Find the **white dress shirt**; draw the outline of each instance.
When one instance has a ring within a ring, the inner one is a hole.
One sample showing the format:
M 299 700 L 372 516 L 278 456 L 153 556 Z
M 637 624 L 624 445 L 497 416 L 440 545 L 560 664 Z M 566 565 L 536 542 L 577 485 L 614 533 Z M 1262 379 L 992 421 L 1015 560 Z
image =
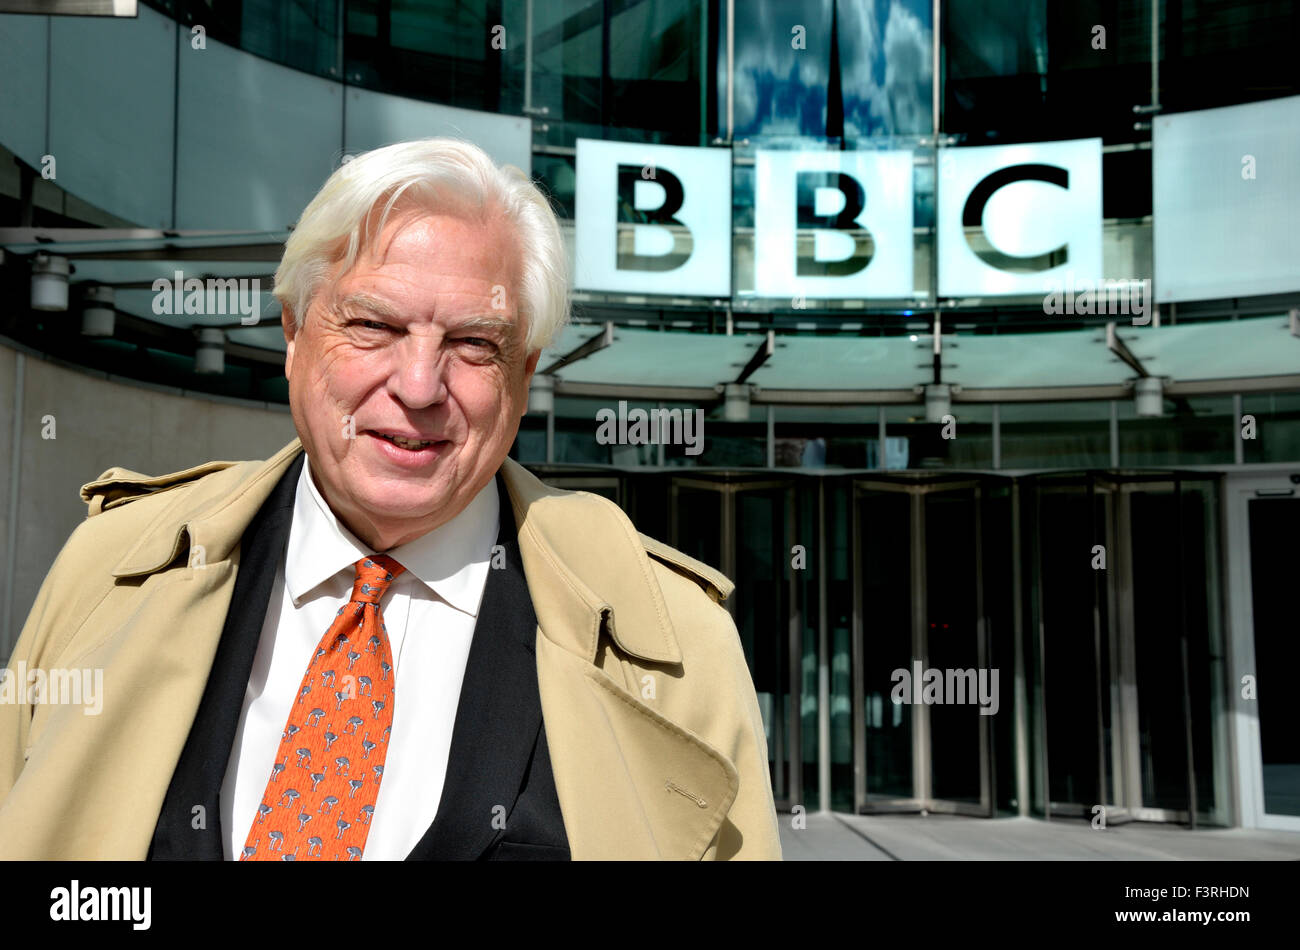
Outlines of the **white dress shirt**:
M 462 682 L 498 530 L 499 500 L 494 477 L 454 519 L 419 538 L 386 552 L 407 569 L 391 583 L 380 602 L 393 656 L 396 701 L 384 772 L 362 860 L 403 860 L 427 831 L 439 807 Z M 339 522 L 318 491 L 305 457 L 297 486 L 285 557 L 279 563 L 220 795 L 225 859 L 240 856 L 270 777 L 289 714 L 317 645 L 353 592 L 356 561 L 374 553 Z

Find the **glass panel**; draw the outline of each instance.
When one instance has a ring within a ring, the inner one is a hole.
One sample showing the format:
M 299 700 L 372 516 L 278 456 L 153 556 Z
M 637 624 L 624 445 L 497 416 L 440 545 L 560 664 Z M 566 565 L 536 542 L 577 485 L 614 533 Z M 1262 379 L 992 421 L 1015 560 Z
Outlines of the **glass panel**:
M 821 554 L 818 548 L 818 483 L 808 478 L 797 483 L 798 501 L 796 528 L 791 543 L 803 545 L 807 560 L 800 566 L 791 564 L 797 586 L 800 637 L 799 702 L 798 718 L 801 740 L 802 803 L 811 811 L 819 805 L 819 743 L 818 726 L 819 704 L 819 630 L 820 618 L 819 581 L 828 567 L 821 564 Z M 791 556 L 788 552 L 782 556 L 788 560 Z M 816 570 L 809 569 L 816 563 Z
M 642 0 L 636 3 L 593 2 L 589 0 L 549 0 L 533 7 L 533 105 L 546 108 L 546 128 L 538 128 L 547 145 L 572 147 L 577 137 L 607 138 L 612 128 L 620 130 L 618 137 L 696 146 L 707 144 L 711 46 L 707 39 L 707 0 Z M 604 55 L 608 36 L 608 61 Z
M 721 532 L 722 528 L 722 494 L 716 490 L 677 485 L 675 491 L 673 518 L 674 535 L 671 544 L 680 551 L 709 565 L 722 570 Z M 727 603 L 734 603 L 738 595 L 734 591 Z
M 1016 782 L 1015 709 L 1015 646 L 1013 573 L 1016 566 L 1013 558 L 1012 485 L 1008 482 L 985 482 L 983 493 L 981 570 L 984 584 L 984 608 L 988 646 L 987 666 L 998 671 L 998 713 L 992 717 L 992 754 L 994 769 L 994 800 L 996 809 L 1014 813 L 1019 807 Z
M 485 3 L 468 0 L 346 0 L 345 67 L 348 81 L 371 89 L 470 109 L 517 114 L 522 110 L 525 49 L 525 0 L 491 0 Z M 540 12 L 552 5 L 548 3 L 535 5 Z
M 297 218 L 338 164 L 344 114 L 340 87 L 336 81 L 288 69 L 213 42 L 201 54 L 191 55 L 186 36 L 182 35 L 178 72 L 176 112 L 176 227 L 180 229 L 283 229 Z M 154 111 L 145 100 L 125 98 L 134 104 L 131 111 Z M 131 174 L 157 180 L 145 167 L 138 167 Z
M 892 459 L 889 468 L 900 467 L 919 469 L 989 469 L 993 468 L 992 445 L 992 405 L 956 404 L 951 408 L 955 423 L 926 422 L 924 406 L 886 406 L 887 440 L 906 447 L 901 466 L 893 464 L 898 460 Z
M 910 798 L 915 794 L 912 767 L 913 707 L 893 701 L 894 670 L 912 671 L 912 603 L 910 494 L 903 492 L 867 491 L 860 494 L 858 530 L 861 538 L 861 565 L 863 638 L 862 663 L 867 792 L 868 798 Z
M 1300 461 L 1300 393 L 1262 393 L 1242 395 L 1242 414 L 1253 416 L 1254 428 L 1253 437 L 1243 438 L 1244 461 L 1248 463 Z M 1250 435 L 1249 423 L 1241 422 L 1242 434 Z
M 931 3 L 927 0 L 896 0 L 888 5 L 818 0 L 750 0 L 737 6 L 735 22 L 735 138 L 775 134 L 826 137 L 924 134 L 931 132 L 932 74 Z M 719 32 L 719 114 L 725 114 L 725 20 Z M 831 52 L 832 9 L 836 11 L 837 52 Z
M 1157 418 L 1137 418 L 1133 400 L 1118 401 L 1120 464 L 1127 467 L 1164 466 L 1229 463 L 1234 461 L 1234 441 L 1238 427 L 1232 418 L 1232 396 L 1200 396 L 1164 400 L 1164 416 Z
M 929 706 L 931 745 L 932 795 L 937 799 L 979 803 L 981 798 L 980 776 L 981 676 L 987 685 L 987 673 L 981 669 L 978 645 L 977 547 L 974 488 L 924 494 L 925 529 L 927 669 L 937 669 L 944 677 L 942 702 Z
M 340 6 L 336 0 L 297 0 L 293 3 L 284 3 L 279 0 L 242 0 L 237 18 L 238 45 L 244 50 L 275 62 L 318 75 L 339 78 Z M 219 3 L 204 11 L 206 23 L 208 17 L 235 6 Z M 227 40 L 209 28 L 209 34 Z
M 1134 605 L 1134 642 L 1138 688 L 1138 717 L 1142 806 L 1188 810 L 1187 737 L 1187 705 L 1184 701 L 1183 634 L 1190 617 L 1184 616 L 1184 586 L 1204 590 L 1205 576 L 1184 573 L 1190 566 L 1180 550 L 1184 545 L 1199 551 L 1205 538 L 1185 537 L 1180 524 L 1179 495 L 1167 489 L 1139 489 L 1130 496 L 1130 520 L 1132 527 L 1132 601 Z M 1192 495 L 1183 501 L 1193 507 L 1200 499 Z
M 789 592 L 786 569 L 789 548 L 785 528 L 787 492 L 782 489 L 740 490 L 735 494 L 736 534 L 735 543 L 737 588 L 731 599 L 737 627 L 751 670 L 768 740 L 768 752 L 774 797 L 779 801 L 789 801 L 793 792 L 791 781 L 792 726 L 797 727 L 790 691 Z
M 527 416 L 522 421 L 510 453 L 511 458 L 522 463 L 544 463 L 546 459 L 546 438 L 545 419 L 539 416 Z
M 1164 34 L 1161 46 L 1161 92 L 1166 113 L 1223 106 L 1300 93 L 1300 79 L 1291 64 L 1294 38 L 1300 30 L 1300 6 L 1268 0 L 1235 0 L 1231 3 L 1167 3 L 1162 25 Z
M 846 481 L 826 479 L 827 542 L 830 548 L 830 560 L 833 570 L 827 589 L 830 650 L 830 703 L 832 808 L 852 811 L 854 806 L 852 626 L 853 598 L 851 533 L 861 527 L 853 524 L 850 514 L 851 485 Z
M 1084 484 L 1045 487 L 1039 498 L 1037 533 L 1040 554 L 1038 559 L 1046 707 L 1048 784 L 1051 802 L 1093 805 L 1103 801 L 1101 769 L 1104 761 L 1104 736 L 1098 730 L 1098 690 L 1109 678 L 1098 679 L 1094 617 L 1098 584 L 1097 571 L 1092 568 L 1092 547 L 1099 542 L 1092 504 Z
M 874 406 L 838 406 L 816 407 L 777 406 L 774 426 L 775 462 L 777 467 L 799 467 L 812 468 L 833 467 L 862 469 L 875 467 L 875 452 L 878 440 L 878 409 Z
M 1300 537 L 1300 500 L 1285 498 L 1249 500 L 1250 553 L 1254 638 L 1265 812 L 1272 814 L 1300 816 L 1300 732 L 1294 726 L 1300 718 L 1300 706 L 1288 675 L 1300 662 L 1300 643 L 1295 634 L 1295 538 Z
M 953 0 L 946 4 L 943 23 L 944 93 L 943 126 L 945 132 L 965 133 L 969 145 L 1104 136 L 1107 141 L 1131 141 L 1139 137 L 1133 128 L 1133 105 L 1150 102 L 1150 7 L 1146 2 L 1110 4 L 1105 13 L 1093 4 L 1052 3 L 1047 0 Z M 1098 23 L 1104 24 L 1104 34 L 1094 32 Z
M 1183 482 L 1181 514 L 1183 529 L 1182 569 L 1184 580 L 1184 610 L 1187 623 L 1190 706 L 1192 713 L 1192 747 L 1198 821 L 1221 825 L 1230 825 L 1225 780 L 1228 768 L 1226 738 L 1216 732 L 1227 719 L 1226 656 L 1222 626 L 1219 527 L 1219 483 L 1206 481 Z M 1225 795 L 1217 794 L 1222 786 Z
M 1007 469 L 1110 467 L 1110 402 L 1077 402 L 1021 404 L 1016 402 L 999 406 L 1000 417 L 1001 467 Z
M 609 78 L 606 125 L 673 132 L 672 140 L 685 144 L 702 144 L 707 100 L 704 78 L 706 63 L 701 59 L 707 47 L 706 4 L 703 0 L 644 0 L 629 4 L 611 4 Z
M 246 216 L 235 223 L 173 218 L 174 175 L 184 156 L 175 160 L 173 151 L 178 119 L 182 130 L 205 126 L 210 146 L 225 158 L 248 158 L 252 164 L 246 171 L 225 166 L 199 184 L 180 179 L 180 187 L 259 193 L 261 201 L 274 208 L 283 193 L 273 171 L 274 156 L 294 167 L 294 174 L 315 178 L 320 164 L 312 162 L 310 134 L 299 151 L 300 127 L 289 118 L 280 127 L 287 136 L 271 144 L 278 123 L 266 121 L 275 104 L 262 101 L 252 84 L 268 79 L 252 66 L 275 68 L 264 63 L 237 63 L 245 56 L 214 43 L 191 58 L 188 32 L 179 39 L 176 24 L 151 10 L 141 8 L 137 19 L 78 16 L 50 16 L 48 39 L 42 31 L 39 46 L 48 50 L 48 72 L 41 77 L 48 96 L 48 113 L 40 118 L 48 153 L 58 157 L 56 181 L 60 188 L 140 227 L 241 228 L 261 225 Z M 196 97 L 183 80 L 210 67 L 215 71 L 210 98 Z M 294 220 L 312 192 L 297 203 L 293 188 L 283 216 L 276 214 L 275 227 Z M 294 108 L 312 114 L 314 123 L 328 122 L 328 113 L 306 95 Z M 5 48 L 6 99 L 17 95 L 21 87 L 10 87 L 9 77 L 20 67 Z M 176 101 L 178 68 L 182 80 L 180 102 Z M 265 151 L 257 149 L 259 132 Z M 281 88 L 276 95 L 292 94 Z

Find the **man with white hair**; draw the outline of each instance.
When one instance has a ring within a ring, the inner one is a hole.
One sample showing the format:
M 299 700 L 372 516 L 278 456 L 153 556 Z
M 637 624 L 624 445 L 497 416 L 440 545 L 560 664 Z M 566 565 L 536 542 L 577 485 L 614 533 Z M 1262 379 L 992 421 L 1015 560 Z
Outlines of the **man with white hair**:
M 29 669 L 103 668 L 102 714 L 35 702 L 0 706 L 0 858 L 250 860 L 780 858 L 762 718 L 733 621 L 721 603 L 734 587 L 722 574 L 638 532 L 619 508 L 594 494 L 551 490 L 509 457 L 538 359 L 568 316 L 567 262 L 558 223 L 546 199 L 518 169 L 497 167 L 478 147 L 452 139 L 429 139 L 378 148 L 338 168 L 302 214 L 277 270 L 295 440 L 266 462 L 213 462 L 154 478 L 116 467 L 81 489 L 90 509 L 47 575 L 9 664 Z

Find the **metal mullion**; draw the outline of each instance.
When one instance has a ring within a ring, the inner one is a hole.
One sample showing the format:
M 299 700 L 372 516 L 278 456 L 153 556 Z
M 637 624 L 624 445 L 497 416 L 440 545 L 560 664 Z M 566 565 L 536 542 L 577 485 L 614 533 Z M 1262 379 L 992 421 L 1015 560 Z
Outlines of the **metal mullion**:
M 818 777 L 819 811 L 830 812 L 832 807 L 831 782 L 830 677 L 830 655 L 828 621 L 827 581 L 830 568 L 826 535 L 825 477 L 818 479 L 818 677 Z
M 1104 717 L 1102 695 L 1101 627 L 1100 610 L 1101 587 L 1104 582 L 1106 572 L 1094 571 L 1092 588 L 1093 650 L 1094 706 L 1096 731 L 1095 735 L 1097 751 L 1096 802 L 1104 807 L 1106 794 L 1105 785 L 1106 765 L 1104 731 Z M 1089 534 L 1095 541 L 1098 521 L 1096 479 L 1088 478 L 1088 498 Z
M 1034 498 L 1034 515 L 1032 539 L 1032 561 L 1034 569 L 1033 595 L 1035 599 L 1037 621 L 1038 661 L 1038 681 L 1040 685 L 1041 701 L 1039 711 L 1039 766 L 1044 818 L 1051 821 L 1051 798 L 1049 764 L 1049 750 L 1047 726 L 1047 695 L 1045 647 L 1045 623 L 1043 611 L 1041 534 L 1042 530 L 1042 482 L 1035 483 Z
M 1123 717 L 1120 731 L 1124 744 L 1124 806 L 1133 813 L 1142 808 L 1139 701 L 1136 680 L 1136 649 L 1132 584 L 1131 485 L 1118 484 L 1116 489 L 1117 519 L 1117 541 L 1112 562 L 1116 567 L 1117 600 L 1119 609 L 1117 620 L 1121 661 L 1121 712 Z
M 1013 624 L 1014 713 L 1016 797 L 1018 815 L 1028 817 L 1030 810 L 1028 710 L 1029 694 L 1024 656 L 1022 553 L 1020 506 L 1020 481 L 1014 481 L 1011 486 L 1011 557 L 1013 604 L 1012 614 Z
M 1109 700 L 1112 726 L 1111 757 L 1111 779 L 1109 789 L 1110 804 L 1127 814 L 1128 806 L 1124 783 L 1126 772 L 1125 761 L 1124 718 L 1122 697 L 1123 687 L 1122 638 L 1119 619 L 1120 611 L 1118 587 L 1113 573 L 1108 570 L 1106 579 L 1108 652 Z M 1117 551 L 1116 524 L 1120 508 L 1118 486 L 1106 491 L 1105 543 L 1107 552 Z
M 1189 646 L 1186 611 L 1186 586 L 1184 580 L 1184 568 L 1186 561 L 1186 542 L 1183 512 L 1183 490 L 1181 477 L 1175 476 L 1174 484 L 1177 525 L 1176 533 L 1178 557 L 1177 585 L 1179 630 L 1181 661 L 1181 678 L 1185 732 L 1185 759 L 1187 774 L 1187 795 L 1189 822 L 1193 831 L 1197 827 L 1196 814 L 1197 798 L 1195 780 L 1191 700 L 1190 693 Z
M 860 813 L 866 808 L 866 786 L 867 770 L 865 734 L 866 726 L 864 711 L 864 669 L 862 561 L 860 486 L 855 482 L 850 486 L 851 502 L 851 516 L 852 560 L 851 564 L 853 595 L 851 638 L 852 693 L 854 760 L 854 813 Z
M 977 670 L 986 670 L 991 666 L 988 621 L 985 611 L 984 584 L 983 578 L 982 511 L 983 494 L 981 485 L 976 484 L 974 491 L 974 539 L 976 606 Z M 990 717 L 977 710 L 980 727 L 980 773 L 981 801 L 987 812 L 987 818 L 996 815 L 996 775 L 991 763 L 992 738 Z
M 794 486 L 790 485 L 785 490 L 786 530 L 784 542 L 781 547 L 782 561 L 789 576 L 787 587 L 787 651 L 789 658 L 789 686 L 787 716 L 790 732 L 790 795 L 792 803 L 803 804 L 802 757 L 802 641 L 804 614 L 798 607 L 798 588 L 788 555 L 796 532 Z
M 928 639 L 925 632 L 925 617 L 928 612 L 927 566 L 925 562 L 925 528 L 924 495 L 913 490 L 910 494 L 911 506 L 911 550 L 913 607 L 912 612 L 912 649 L 914 662 L 919 659 L 923 670 L 928 668 Z M 923 703 L 912 703 L 911 708 L 913 735 L 913 795 L 927 807 L 932 798 L 930 759 L 930 726 L 929 707 Z

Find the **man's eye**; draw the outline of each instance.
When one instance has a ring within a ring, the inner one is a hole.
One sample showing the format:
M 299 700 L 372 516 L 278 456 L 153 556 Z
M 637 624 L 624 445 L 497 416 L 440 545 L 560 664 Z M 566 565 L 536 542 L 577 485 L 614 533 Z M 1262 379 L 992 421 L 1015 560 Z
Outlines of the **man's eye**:
M 375 330 L 385 330 L 392 329 L 389 325 L 378 321 L 372 320 L 357 319 L 352 321 L 352 325 L 359 325 L 366 329 Z
M 470 337 L 461 338 L 462 341 L 474 344 L 474 345 L 486 348 L 491 347 L 495 345 L 490 341 L 482 338 Z

